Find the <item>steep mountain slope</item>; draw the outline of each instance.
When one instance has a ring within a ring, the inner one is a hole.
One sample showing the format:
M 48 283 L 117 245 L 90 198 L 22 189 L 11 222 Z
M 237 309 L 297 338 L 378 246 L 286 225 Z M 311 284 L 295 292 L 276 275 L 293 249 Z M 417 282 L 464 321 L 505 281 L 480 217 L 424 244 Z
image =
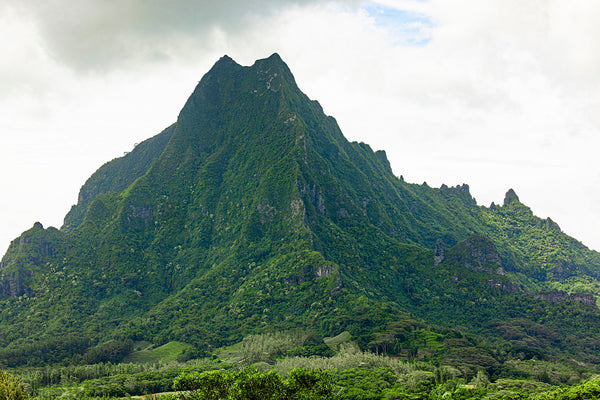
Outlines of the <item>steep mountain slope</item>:
M 124 355 L 131 340 L 149 340 L 159 344 L 178 339 L 200 348 L 237 341 L 248 333 L 302 327 L 330 337 L 348 329 L 364 348 L 413 346 L 420 338 L 407 331 L 429 330 L 444 338 L 484 334 L 492 344 L 531 354 L 567 355 L 597 362 L 586 344 L 600 338 L 600 314 L 593 303 L 600 266 L 600 256 L 566 235 L 549 219 L 539 219 L 509 190 L 503 206 L 479 207 L 466 186 L 434 188 L 406 183 L 394 175 L 383 151 L 374 152 L 367 144 L 347 142 L 335 121 L 300 91 L 286 64 L 275 54 L 246 68 L 227 57 L 222 57 L 200 81 L 173 126 L 136 147 L 131 153 L 105 164 L 86 183 L 60 231 L 37 224 L 12 243 L 0 266 L 0 363 L 12 363 L 92 360 L 90 350 L 111 338 L 119 339 L 113 353 Z M 444 354 L 451 358 L 455 347 L 473 348 L 473 342 L 449 343 Z M 550 292 L 551 287 L 570 290 L 577 284 L 590 294 Z M 492 369 L 500 361 L 486 354 L 479 362 Z
M 95 199 L 98 195 L 108 193 L 117 193 L 124 190 L 138 178 L 145 174 L 152 162 L 163 152 L 166 145 L 170 139 L 175 128 L 175 124 L 166 129 L 158 135 L 137 145 L 134 150 L 129 156 L 116 159 L 105 164 L 88 179 L 80 191 L 77 205 L 73 206 L 65 218 L 65 222 L 62 228 L 65 231 L 70 231 L 80 225 L 83 219 L 91 201 Z

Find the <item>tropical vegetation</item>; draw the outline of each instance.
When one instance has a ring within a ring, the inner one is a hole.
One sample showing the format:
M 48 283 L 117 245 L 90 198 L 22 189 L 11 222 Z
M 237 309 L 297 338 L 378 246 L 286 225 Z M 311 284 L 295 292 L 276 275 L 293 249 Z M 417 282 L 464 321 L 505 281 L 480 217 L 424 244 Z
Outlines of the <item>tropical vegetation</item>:
M 196 391 L 209 390 L 200 382 L 222 382 L 219 397 L 243 396 L 239 385 L 264 385 L 279 396 L 331 396 L 338 398 L 497 398 L 504 396 L 562 396 L 594 390 L 600 347 L 600 312 L 595 304 L 600 293 L 600 255 L 564 233 L 552 219 L 538 217 L 509 189 L 501 205 L 479 206 L 465 184 L 454 187 L 409 183 L 394 174 L 384 151 L 374 151 L 366 144 L 346 141 L 334 118 L 325 115 L 320 105 L 301 92 L 286 64 L 275 54 L 246 68 L 223 56 L 201 80 L 172 126 L 138 145 L 129 153 L 105 164 L 87 180 L 60 230 L 37 223 L 12 242 L 0 265 L 0 367 L 22 380 L 28 392 L 40 398 L 122 396 L 173 391 L 173 382 L 197 382 Z M 234 359 L 221 355 L 233 346 Z M 562 385 L 579 385 L 569 389 L 555 389 Z

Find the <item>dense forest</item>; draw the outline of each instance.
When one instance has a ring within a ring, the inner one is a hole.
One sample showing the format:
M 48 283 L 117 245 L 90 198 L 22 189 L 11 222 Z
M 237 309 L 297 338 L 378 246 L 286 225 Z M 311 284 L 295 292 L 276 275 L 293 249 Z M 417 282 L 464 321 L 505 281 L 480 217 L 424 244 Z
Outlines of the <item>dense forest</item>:
M 598 369 L 576 363 L 545 361 L 534 358 L 527 360 L 513 359 L 491 375 L 483 368 L 472 368 L 465 353 L 461 357 L 466 364 L 445 365 L 426 357 L 403 358 L 386 356 L 360 350 L 347 334 L 325 340 L 325 348 L 316 343 L 297 347 L 309 334 L 295 331 L 250 336 L 235 345 L 215 350 L 211 357 L 182 361 L 185 356 L 181 349 L 145 349 L 137 352 L 139 358 L 127 363 L 98 363 L 91 365 L 59 365 L 16 369 L 0 375 L 0 396 L 10 392 L 8 399 L 50 399 L 59 397 L 65 399 L 127 398 L 152 394 L 165 399 L 412 399 L 591 399 L 600 396 L 600 380 L 596 380 Z M 301 353 L 320 353 L 325 355 L 297 355 Z

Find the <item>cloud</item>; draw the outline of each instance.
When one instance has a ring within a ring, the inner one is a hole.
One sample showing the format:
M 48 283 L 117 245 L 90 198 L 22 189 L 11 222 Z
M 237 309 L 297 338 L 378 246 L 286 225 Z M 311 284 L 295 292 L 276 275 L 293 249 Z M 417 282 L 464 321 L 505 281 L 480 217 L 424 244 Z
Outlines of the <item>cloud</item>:
M 15 10 L 0 2 L 0 36 L 4 38 L 0 43 L 0 99 L 5 96 L 13 96 L 34 91 L 48 80 L 50 71 L 46 68 L 40 68 L 41 65 L 46 65 L 48 60 L 37 37 L 35 24 L 22 18 Z
M 42 2 L 27 0 L 15 6 L 21 12 L 34 18 L 49 52 L 57 60 L 76 70 L 83 71 L 109 69 L 116 65 L 167 60 L 185 55 L 192 56 L 203 49 L 211 48 L 214 41 L 218 42 L 219 32 L 234 34 L 245 31 L 252 16 L 262 16 L 266 24 L 273 12 L 291 5 L 317 3 L 317 0 L 268 0 L 264 1 L 206 0 L 129 0 L 125 1 L 111 0 L 102 1 L 92 0 L 46 0 Z M 350 0 L 343 2 L 350 5 L 358 3 Z M 189 50 L 193 45 L 195 52 L 191 54 Z

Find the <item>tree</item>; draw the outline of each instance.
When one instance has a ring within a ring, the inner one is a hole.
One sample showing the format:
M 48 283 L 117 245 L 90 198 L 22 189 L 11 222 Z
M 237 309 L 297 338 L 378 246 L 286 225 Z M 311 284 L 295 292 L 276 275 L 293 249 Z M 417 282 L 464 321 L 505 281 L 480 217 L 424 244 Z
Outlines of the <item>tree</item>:
M 0 371 L 0 400 L 26 400 L 30 398 L 28 394 L 25 390 L 23 384 L 20 379 L 7 372 Z
M 483 370 L 479 370 L 477 373 L 476 377 L 472 381 L 475 387 L 478 388 L 486 388 L 490 382 L 489 383 L 489 379 L 487 375 Z
M 209 371 L 198 373 L 183 374 L 176 378 L 173 387 L 176 391 L 184 391 L 178 398 L 189 400 L 219 400 L 223 399 L 234 400 L 277 400 L 281 399 L 298 400 L 332 400 L 333 396 L 329 379 L 322 370 L 311 370 L 295 369 L 290 372 L 289 377 L 285 382 L 277 372 L 272 370 L 263 372 L 250 369 L 245 369 L 239 372 Z
M 306 370 L 297 368 L 291 371 L 287 380 L 285 383 L 285 391 L 289 399 L 305 400 L 315 400 L 313 399 L 328 400 L 333 399 L 333 394 L 330 380 L 324 372 L 320 370 Z
M 283 398 L 283 382 L 280 375 L 274 371 L 270 371 L 262 372 L 245 369 L 238 374 L 235 381 L 230 390 L 229 398 L 233 400 L 277 400 Z
M 235 374 L 227 373 L 217 370 L 200 373 L 190 374 L 184 374 L 175 379 L 173 388 L 178 391 L 196 391 L 189 398 L 199 398 L 209 400 L 218 400 L 226 398 L 235 379 Z

